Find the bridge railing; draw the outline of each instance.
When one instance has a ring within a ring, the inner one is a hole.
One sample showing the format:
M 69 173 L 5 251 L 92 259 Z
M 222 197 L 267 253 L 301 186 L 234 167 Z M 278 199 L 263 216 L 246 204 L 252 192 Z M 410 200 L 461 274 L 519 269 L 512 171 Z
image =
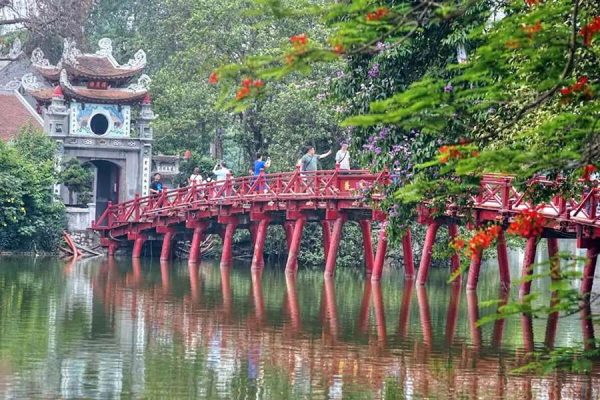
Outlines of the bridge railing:
M 390 175 L 385 171 L 378 173 L 373 173 L 367 170 L 323 170 L 311 172 L 301 172 L 297 167 L 295 171 L 289 172 L 267 174 L 263 172 L 257 176 L 247 176 L 236 178 L 229 177 L 223 181 L 195 184 L 185 187 L 163 191 L 159 194 L 142 197 L 137 196 L 133 199 L 119 204 L 110 204 L 93 226 L 94 229 L 104 229 L 133 222 L 143 222 L 151 219 L 158 215 L 168 215 L 192 209 L 199 209 L 237 202 L 268 201 L 299 199 L 313 199 L 317 200 L 336 199 L 359 199 L 361 189 L 388 184 Z

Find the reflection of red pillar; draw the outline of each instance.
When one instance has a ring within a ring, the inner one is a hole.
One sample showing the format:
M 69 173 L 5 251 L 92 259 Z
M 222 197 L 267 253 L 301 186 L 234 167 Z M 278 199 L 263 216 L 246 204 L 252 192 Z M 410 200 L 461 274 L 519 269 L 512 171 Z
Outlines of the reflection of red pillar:
M 381 279 L 383 267 L 387 250 L 387 245 L 388 243 L 386 230 L 383 226 L 380 230 L 379 235 L 377 249 L 374 263 L 373 272 L 371 277 L 372 281 L 378 281 Z
M 448 306 L 446 322 L 446 336 L 447 344 L 451 345 L 454 339 L 458 317 L 459 306 L 460 300 L 461 287 L 460 280 L 456 280 L 451 286 L 451 291 L 450 300 Z
M 491 341 L 493 346 L 497 348 L 501 347 L 505 323 L 505 318 L 495 319 L 492 335 L 492 339 Z M 498 304 L 498 308 L 504 306 L 508 303 L 509 291 L 502 289 L 500 291 L 500 300 Z
M 412 280 L 406 280 L 404 285 L 400 311 L 398 331 L 398 335 L 403 338 L 408 335 L 408 330 L 410 318 L 410 313 L 412 296 L 414 285 Z
M 303 228 L 305 222 L 305 218 L 297 218 L 293 223 L 293 228 L 291 234 L 291 238 L 289 242 L 289 247 L 288 256 L 286 264 L 286 273 L 291 274 L 295 274 L 297 270 L 298 264 L 298 256 L 300 248 Z
M 171 257 L 172 242 L 175 234 L 173 231 L 169 230 L 164 233 L 162 246 L 161 251 L 160 260 L 169 260 Z
M 430 310 L 426 288 L 423 286 L 417 286 L 417 298 L 419 309 L 419 313 L 421 326 L 423 337 L 423 342 L 427 350 L 431 349 L 433 333 L 432 335 L 432 326 L 431 319 Z
M 264 323 L 265 313 L 264 300 L 262 290 L 262 269 L 257 269 L 251 271 L 252 285 L 252 291 L 255 310 L 255 314 L 258 321 L 261 325 L 263 321 Z
M 165 294 L 170 292 L 170 278 L 169 273 L 170 263 L 166 260 L 161 260 L 160 264 L 162 288 Z
M 336 301 L 334 280 L 330 278 L 325 278 L 324 280 L 325 298 L 326 310 L 329 322 L 330 332 L 331 336 L 336 340 L 338 333 L 338 322 Z
M 417 278 L 417 285 L 424 285 L 427 281 L 429 269 L 431 262 L 431 258 L 433 250 L 433 246 L 435 242 L 437 232 L 440 226 L 439 222 L 433 222 L 428 225 L 421 259 L 418 273 Z
M 473 346 L 477 348 L 481 347 L 481 330 L 477 323 L 479 319 L 478 299 L 476 291 L 467 291 L 467 298 L 468 318 L 471 336 Z
M 254 245 L 254 250 L 251 267 L 253 269 L 258 269 L 264 267 L 264 246 L 266 238 L 269 221 L 267 218 L 259 220 L 258 227 L 256 233 L 256 237 Z
M 196 263 L 200 260 L 201 254 L 201 246 L 203 239 L 204 232 L 205 226 L 199 225 L 194 228 L 189 256 L 188 263 Z
M 132 264 L 133 276 L 135 285 L 137 285 L 141 284 L 143 278 L 142 277 L 141 266 L 141 262 L 139 258 L 133 258 L 132 260 Z
M 594 243 L 591 247 L 587 249 L 586 254 L 586 261 L 584 266 L 582 280 L 580 288 L 580 293 L 585 299 L 585 301 L 589 301 L 589 295 L 592 289 L 595 272 L 597 261 L 598 254 L 600 250 L 600 243 Z
M 359 223 L 362 232 L 363 246 L 365 263 L 366 273 L 370 275 L 372 273 L 374 260 L 373 253 L 371 233 L 371 220 L 360 220 Z
M 296 277 L 293 275 L 286 275 L 286 289 L 287 295 L 288 305 L 292 327 L 294 331 L 299 331 L 301 327 L 300 313 L 298 301 L 297 297 L 296 284 Z
M 193 263 L 189 263 L 188 266 L 190 285 L 191 294 L 193 302 L 196 303 L 199 301 L 200 297 L 199 288 L 199 284 L 198 280 L 199 280 L 198 268 L 199 268 L 198 264 Z
M 451 257 L 451 274 L 453 274 L 458 270 L 460 269 L 460 258 L 458 253 L 454 251 Z M 459 236 L 458 235 L 458 225 L 453 223 L 448 225 L 448 232 L 450 239 L 454 239 Z
M 521 317 L 521 323 L 523 334 L 523 340 L 524 350 L 528 353 L 532 353 L 534 350 L 534 338 L 532 318 L 530 315 L 522 314 Z
M 371 282 L 365 281 L 364 285 L 364 289 L 359 312 L 358 331 L 365 334 L 368 328 L 369 314 L 371 294 L 371 287 L 372 289 Z
M 560 261 L 557 257 L 558 251 L 558 240 L 555 238 L 547 238 L 548 255 L 550 260 L 550 266 L 551 270 L 550 275 L 553 282 L 555 282 L 560 279 Z M 548 349 L 553 349 L 556 335 L 559 312 L 555 311 L 550 313 L 547 320 L 544 344 Z M 550 307 L 553 308 L 559 303 L 559 297 L 557 291 L 553 291 L 551 294 Z
M 224 313 L 228 318 L 231 314 L 232 310 L 232 294 L 230 280 L 230 267 L 220 267 L 221 285 L 222 297 Z
M 331 241 L 331 225 L 330 221 L 325 220 L 321 222 L 322 228 L 323 241 L 324 251 L 324 260 L 326 261 L 328 257 L 328 254 Z
M 328 252 L 326 262 L 324 276 L 327 277 L 332 277 L 334 273 L 337 259 L 337 255 L 341 239 L 343 226 L 345 222 L 346 218 L 344 215 L 340 215 L 335 219 L 332 232 L 332 235 Z
M 115 242 L 111 242 L 108 246 L 108 255 L 109 257 L 113 257 L 115 254 L 118 247 L 118 246 Z
M 132 253 L 132 257 L 133 259 L 137 259 L 141 258 L 142 253 L 143 245 L 146 240 L 146 237 L 142 235 L 138 235 L 135 240 L 134 243 Z
M 381 345 L 385 345 L 387 339 L 386 332 L 386 325 L 384 307 L 383 299 L 380 282 L 376 281 L 377 282 L 372 282 L 373 302 L 375 314 L 375 318 L 377 330 L 377 334 Z
M 497 240 L 497 255 L 499 271 L 500 281 L 502 287 L 506 290 L 510 287 L 510 271 L 509 267 L 506 241 L 504 231 L 500 231 Z
M 467 290 L 476 290 L 478 282 L 480 271 L 482 259 L 482 250 L 476 250 L 471 256 L 471 258 L 468 275 L 467 282 Z
M 523 264 L 522 269 L 522 281 L 519 292 L 520 298 L 522 298 L 530 293 L 532 283 L 530 278 L 533 273 L 533 265 L 535 261 L 537 243 L 538 239 L 537 237 L 532 237 L 527 240 L 525 251 Z
M 229 267 L 232 263 L 232 252 L 233 238 L 237 225 L 235 222 L 228 222 L 226 225 L 224 234 L 223 235 L 223 240 L 221 262 L 220 261 L 221 267 Z
M 408 229 L 402 239 L 403 254 L 404 264 L 404 274 L 406 278 L 412 278 L 414 275 L 414 259 L 412 245 L 412 237 L 410 229 Z

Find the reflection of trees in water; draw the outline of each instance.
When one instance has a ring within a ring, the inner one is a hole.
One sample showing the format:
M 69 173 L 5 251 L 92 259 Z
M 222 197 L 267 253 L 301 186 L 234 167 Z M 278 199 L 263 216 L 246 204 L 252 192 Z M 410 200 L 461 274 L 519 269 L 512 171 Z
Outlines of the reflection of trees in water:
M 282 304 L 277 308 L 271 301 L 265 302 L 262 272 L 253 271 L 246 289 L 238 291 L 231 278 L 238 272 L 222 267 L 219 274 L 203 281 L 205 268 L 194 266 L 189 268 L 190 280 L 189 292 L 175 297 L 162 290 L 154 290 L 146 284 L 140 295 L 145 298 L 144 318 L 171 332 L 171 336 L 184 338 L 184 344 L 194 337 L 194 347 L 206 348 L 209 353 L 215 351 L 214 336 L 218 333 L 221 350 L 228 349 L 236 354 L 227 366 L 214 366 L 215 372 L 224 367 L 233 381 L 241 374 L 253 379 L 258 376 L 274 378 L 272 368 L 286 372 L 287 379 L 294 388 L 325 384 L 321 389 L 335 394 L 340 390 L 351 390 L 356 385 L 374 392 L 385 387 L 391 377 L 405 394 L 412 392 L 415 396 L 443 395 L 449 390 L 469 397 L 490 396 L 530 397 L 544 391 L 552 399 L 559 388 L 548 379 L 523 376 L 509 376 L 507 372 L 528 360 L 527 354 L 534 350 L 533 326 L 530 318 L 521 319 L 523 348 L 517 351 L 517 357 L 504 356 L 500 358 L 494 348 L 502 346 L 505 320 L 494 321 L 489 346 L 477 322 L 481 316 L 476 292 L 467 292 L 466 302 L 470 344 L 455 340 L 460 311 L 461 285 L 452 285 L 446 312 L 444 339 L 445 351 L 441 351 L 437 333 L 434 328 L 427 289 L 422 286 L 415 288 L 419 322 L 417 326 L 409 322 L 413 299 L 412 284 L 403 289 L 399 305 L 398 329 L 391 335 L 386 322 L 384 292 L 380 284 L 364 283 L 357 316 L 357 329 L 366 337 L 367 343 L 347 342 L 343 331 L 346 326 L 340 319 L 340 300 L 334 280 L 325 279 L 322 283 L 320 306 L 321 339 L 307 338 L 300 328 L 306 324 L 303 320 L 302 303 L 298 301 L 296 276 L 286 276 Z M 207 289 L 209 285 L 220 287 L 221 301 L 219 306 L 204 304 L 197 288 Z M 268 323 L 273 308 L 287 315 L 281 328 Z M 566 378 L 562 387 L 563 393 L 577 393 L 578 381 Z M 160 287 L 170 286 L 169 269 L 161 267 Z M 160 306 L 170 302 L 177 307 L 161 313 Z M 243 313 L 234 312 L 243 301 L 250 304 Z M 450 362 L 451 368 L 438 368 L 446 356 Z M 553 346 L 553 334 L 546 334 L 546 346 Z M 549 319 L 547 331 L 555 330 L 556 320 Z M 506 291 L 500 291 L 501 304 L 509 299 Z M 108 302 L 122 303 L 116 294 Z M 112 284 L 119 286 L 128 280 L 122 279 Z M 418 329 L 420 325 L 420 335 L 410 332 Z M 298 379 L 306 380 L 304 384 L 298 384 Z M 250 293 L 250 297 L 243 297 L 243 292 Z M 599 382 L 597 376 L 589 382 Z M 268 386 L 268 379 L 260 383 Z M 390 343 L 401 346 L 395 349 Z M 442 378 L 444 385 L 437 383 Z

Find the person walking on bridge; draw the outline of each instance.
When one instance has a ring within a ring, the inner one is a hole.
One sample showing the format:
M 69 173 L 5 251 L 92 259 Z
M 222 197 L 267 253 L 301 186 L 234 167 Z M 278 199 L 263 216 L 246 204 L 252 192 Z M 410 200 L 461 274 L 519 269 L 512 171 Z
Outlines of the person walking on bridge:
M 253 177 L 252 183 L 254 184 L 261 172 L 261 171 L 265 170 L 270 167 L 271 163 L 270 157 L 267 157 L 267 161 L 263 161 L 263 154 L 258 153 L 255 160 L 252 171 Z M 267 187 L 263 182 L 259 182 L 259 184 L 256 188 L 257 192 L 266 191 Z
M 161 175 L 157 172 L 153 177 L 153 181 L 150 186 L 150 193 L 153 194 L 160 194 L 165 188 L 161 180 Z
M 300 161 L 301 171 L 304 172 L 313 172 L 317 171 L 318 167 L 317 163 L 319 159 L 327 158 L 331 153 L 331 149 L 327 152 L 323 154 L 316 154 L 314 146 L 308 146 L 306 154 L 302 157 Z
M 336 164 L 340 164 L 339 165 L 340 170 L 350 170 L 350 154 L 348 149 L 349 145 L 347 141 L 342 141 L 340 150 L 337 151 L 335 158 Z

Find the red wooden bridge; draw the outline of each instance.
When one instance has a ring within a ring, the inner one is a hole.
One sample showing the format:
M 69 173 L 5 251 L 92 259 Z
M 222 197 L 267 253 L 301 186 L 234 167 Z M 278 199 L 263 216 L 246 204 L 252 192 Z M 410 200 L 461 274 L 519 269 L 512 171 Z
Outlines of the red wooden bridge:
M 304 173 L 297 169 L 292 172 L 243 177 L 166 191 L 154 196 L 138 197 L 126 202 L 109 206 L 93 226 L 102 236 L 102 242 L 112 256 L 118 247 L 133 243 L 133 258 L 140 258 L 145 240 L 162 240 L 161 259 L 170 259 L 173 239 L 177 236 L 191 237 L 190 263 L 199 262 L 201 241 L 205 234 L 219 234 L 223 240 L 221 265 L 231 264 L 233 236 L 237 228 L 250 229 L 254 247 L 252 269 L 264 267 L 263 252 L 269 224 L 282 224 L 286 233 L 289 252 L 285 272 L 296 273 L 297 259 L 303 228 L 306 222 L 322 223 L 325 259 L 325 276 L 333 276 L 344 223 L 350 220 L 359 222 L 363 236 L 363 248 L 366 269 L 372 280 L 380 280 L 387 247 L 385 229 L 380 229 L 377 251 L 373 253 L 371 234 L 372 221 L 386 222 L 387 215 L 379 207 L 383 194 L 382 187 L 391 183 L 388 172 L 374 173 L 364 170 L 342 171 L 338 169 Z M 581 292 L 587 293 L 591 291 L 597 256 L 600 250 L 600 187 L 598 181 L 586 183 L 581 195 L 573 198 L 555 197 L 548 203 L 532 204 L 515 188 L 511 177 L 495 175 L 483 177 L 479 194 L 472 197 L 471 220 L 480 225 L 490 222 L 500 222 L 504 229 L 515 216 L 526 210 L 535 209 L 546 219 L 542 237 L 547 240 L 550 257 L 558 252 L 557 238 L 577 239 L 578 247 L 588 249 Z M 436 234 L 442 225 L 446 225 L 452 238 L 458 234 L 458 225 L 466 221 L 466 215 L 450 205 L 442 216 L 434 216 L 430 208 L 424 205 L 419 209 L 419 222 L 428 226 L 417 278 L 417 284 L 426 284 Z M 510 280 L 505 237 L 502 231 L 497 240 L 499 271 L 502 284 L 508 288 Z M 406 277 L 415 275 L 410 230 L 402 239 Z M 539 237 L 532 237 L 527 242 L 522 271 L 524 276 L 531 273 Z M 481 263 L 481 252 L 471 258 L 466 289 L 476 289 Z M 538 178 L 529 182 L 528 186 L 537 190 L 556 185 L 555 181 Z M 531 281 L 522 283 L 521 293 L 529 293 Z M 451 259 L 452 270 L 459 268 L 458 255 Z M 364 198 L 368 192 L 370 201 Z

